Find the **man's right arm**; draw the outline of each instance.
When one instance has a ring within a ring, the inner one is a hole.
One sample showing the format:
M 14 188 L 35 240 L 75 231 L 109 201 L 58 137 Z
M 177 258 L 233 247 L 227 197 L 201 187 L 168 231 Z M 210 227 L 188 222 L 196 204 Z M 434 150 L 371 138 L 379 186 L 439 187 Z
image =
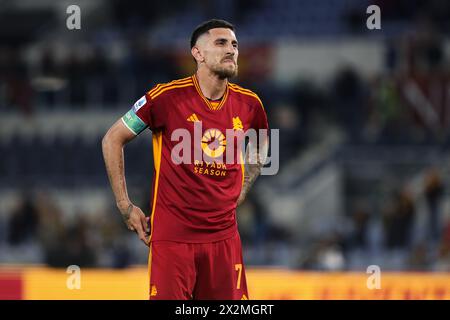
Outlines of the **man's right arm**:
M 131 130 L 127 128 L 120 118 L 108 131 L 105 135 L 102 141 L 102 148 L 105 164 L 112 190 L 114 194 L 117 206 L 128 228 L 133 231 L 136 231 L 142 241 L 148 246 L 148 238 L 146 233 L 147 227 L 147 222 L 144 214 L 141 209 L 134 205 L 129 199 L 127 189 L 124 170 L 124 158 L 123 149 L 126 144 L 137 136 Z

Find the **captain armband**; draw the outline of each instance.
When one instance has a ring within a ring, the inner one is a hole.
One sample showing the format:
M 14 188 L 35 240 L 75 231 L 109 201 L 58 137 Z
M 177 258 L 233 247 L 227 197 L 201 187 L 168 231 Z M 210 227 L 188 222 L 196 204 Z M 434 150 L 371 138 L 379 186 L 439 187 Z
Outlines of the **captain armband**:
M 147 128 L 147 124 L 144 123 L 135 113 L 133 109 L 131 109 L 121 118 L 126 127 L 136 135 L 140 134 L 141 132 Z

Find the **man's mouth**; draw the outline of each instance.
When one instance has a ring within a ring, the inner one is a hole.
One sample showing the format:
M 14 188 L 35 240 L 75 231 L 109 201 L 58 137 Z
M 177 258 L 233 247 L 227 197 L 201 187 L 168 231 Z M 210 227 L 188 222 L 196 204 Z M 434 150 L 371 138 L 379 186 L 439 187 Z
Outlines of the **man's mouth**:
M 230 58 L 224 58 L 226 59 L 222 60 L 222 62 L 230 62 L 235 63 L 234 59 Z

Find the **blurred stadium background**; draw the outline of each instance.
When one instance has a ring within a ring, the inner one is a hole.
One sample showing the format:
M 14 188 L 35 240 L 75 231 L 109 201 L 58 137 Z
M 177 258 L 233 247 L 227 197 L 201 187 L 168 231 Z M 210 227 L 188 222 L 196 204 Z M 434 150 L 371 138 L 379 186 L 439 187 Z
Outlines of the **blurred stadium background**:
M 196 24 L 213 17 L 227 19 L 236 25 L 240 48 L 240 76 L 234 81 L 257 92 L 265 104 L 271 128 L 280 128 L 280 172 L 275 176 L 260 176 L 246 202 L 237 211 L 252 297 L 286 299 L 309 298 L 450 298 L 450 76 L 450 1 L 441 0 L 248 0 L 98 1 L 2 0 L 0 6 L 0 296 L 4 298 L 125 298 L 113 294 L 129 292 L 128 297 L 147 297 L 146 271 L 147 251 L 134 234 L 127 231 L 114 204 L 102 160 L 100 140 L 109 126 L 155 83 L 190 75 L 194 67 L 189 50 L 189 36 Z M 131 199 L 148 212 L 152 170 L 151 132 L 147 132 L 126 147 L 126 174 Z M 98 288 L 79 296 L 54 289 L 65 284 L 65 267 L 78 264 L 98 286 L 84 282 L 84 288 Z M 371 292 L 366 287 L 366 269 L 370 264 L 381 267 L 383 291 Z M 381 30 L 366 29 L 366 8 L 373 3 L 381 8 Z M 81 7 L 81 30 L 66 29 L 67 7 L 73 3 Z

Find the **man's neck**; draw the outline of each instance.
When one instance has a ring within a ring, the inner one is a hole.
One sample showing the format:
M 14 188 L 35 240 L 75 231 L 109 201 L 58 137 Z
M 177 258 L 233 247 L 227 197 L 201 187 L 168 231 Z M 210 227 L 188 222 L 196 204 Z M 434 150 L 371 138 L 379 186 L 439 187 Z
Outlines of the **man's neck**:
M 212 100 L 216 100 L 221 98 L 224 95 L 226 88 L 228 82 L 226 78 L 225 79 L 221 79 L 216 75 L 212 73 L 208 70 L 201 68 L 197 70 L 196 74 L 199 85 L 202 92 L 205 97 Z

